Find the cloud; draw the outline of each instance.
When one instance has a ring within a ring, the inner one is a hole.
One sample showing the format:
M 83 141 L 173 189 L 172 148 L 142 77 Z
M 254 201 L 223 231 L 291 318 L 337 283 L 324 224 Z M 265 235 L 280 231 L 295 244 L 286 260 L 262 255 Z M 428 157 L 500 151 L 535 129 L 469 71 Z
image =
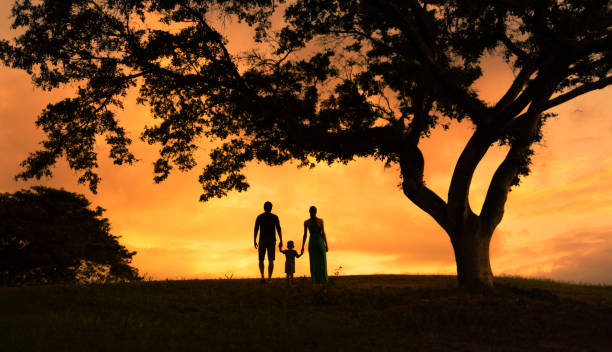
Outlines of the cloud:
M 609 212 L 612 208 L 612 194 L 610 180 L 612 180 L 612 158 L 608 158 L 601 163 L 599 167 L 594 167 L 587 173 L 578 176 L 565 182 L 550 185 L 537 189 L 523 190 L 519 188 L 517 196 L 512 199 L 515 204 L 519 205 L 520 211 L 516 212 L 515 216 L 548 216 L 560 213 L 585 212 L 595 210 L 601 212 Z
M 509 245 L 506 251 L 497 251 L 499 257 L 494 258 L 497 269 L 500 274 L 521 275 L 536 277 L 542 277 L 565 281 L 612 284 L 612 228 L 607 229 L 579 230 L 570 231 L 544 239 L 532 240 L 526 239 L 517 246 Z

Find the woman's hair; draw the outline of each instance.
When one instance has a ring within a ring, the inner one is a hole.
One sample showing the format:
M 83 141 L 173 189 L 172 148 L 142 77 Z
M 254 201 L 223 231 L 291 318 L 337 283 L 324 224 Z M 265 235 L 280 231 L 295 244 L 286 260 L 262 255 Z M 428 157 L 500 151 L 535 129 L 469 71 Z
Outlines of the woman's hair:
M 315 215 L 317 212 L 317 208 L 315 206 L 311 206 L 309 209 L 309 213 L 312 215 Z

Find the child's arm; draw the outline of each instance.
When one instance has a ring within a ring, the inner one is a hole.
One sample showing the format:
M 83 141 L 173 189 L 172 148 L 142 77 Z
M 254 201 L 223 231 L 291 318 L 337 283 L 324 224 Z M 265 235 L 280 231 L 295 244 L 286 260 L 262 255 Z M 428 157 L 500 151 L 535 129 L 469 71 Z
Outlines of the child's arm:
M 296 256 L 296 258 L 298 258 L 302 256 L 304 252 L 302 248 L 301 252 L 299 252 Z

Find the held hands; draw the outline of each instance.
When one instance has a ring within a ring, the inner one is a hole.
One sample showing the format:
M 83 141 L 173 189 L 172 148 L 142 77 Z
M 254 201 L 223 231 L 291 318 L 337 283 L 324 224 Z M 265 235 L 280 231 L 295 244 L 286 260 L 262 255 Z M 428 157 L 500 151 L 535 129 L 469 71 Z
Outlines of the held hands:
M 282 243 L 283 245 L 282 240 L 279 244 L 279 250 L 282 250 Z
M 254 243 L 254 248 L 257 249 L 258 247 L 258 245 L 256 241 Z

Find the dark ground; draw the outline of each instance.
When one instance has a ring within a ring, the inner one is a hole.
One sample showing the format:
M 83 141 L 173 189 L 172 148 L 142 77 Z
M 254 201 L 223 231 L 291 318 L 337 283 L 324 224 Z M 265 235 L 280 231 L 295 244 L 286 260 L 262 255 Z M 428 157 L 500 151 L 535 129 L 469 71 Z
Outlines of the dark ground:
M 457 288 L 455 276 L 341 276 L 333 279 L 326 292 L 313 288 L 308 279 L 300 278 L 290 287 L 280 278 L 264 285 L 253 279 L 165 281 L 102 285 L 0 288 L 0 351 L 226 351 L 230 350 L 281 351 L 612 351 L 612 287 L 577 285 L 517 278 L 497 278 L 496 290 L 487 294 L 471 295 Z

